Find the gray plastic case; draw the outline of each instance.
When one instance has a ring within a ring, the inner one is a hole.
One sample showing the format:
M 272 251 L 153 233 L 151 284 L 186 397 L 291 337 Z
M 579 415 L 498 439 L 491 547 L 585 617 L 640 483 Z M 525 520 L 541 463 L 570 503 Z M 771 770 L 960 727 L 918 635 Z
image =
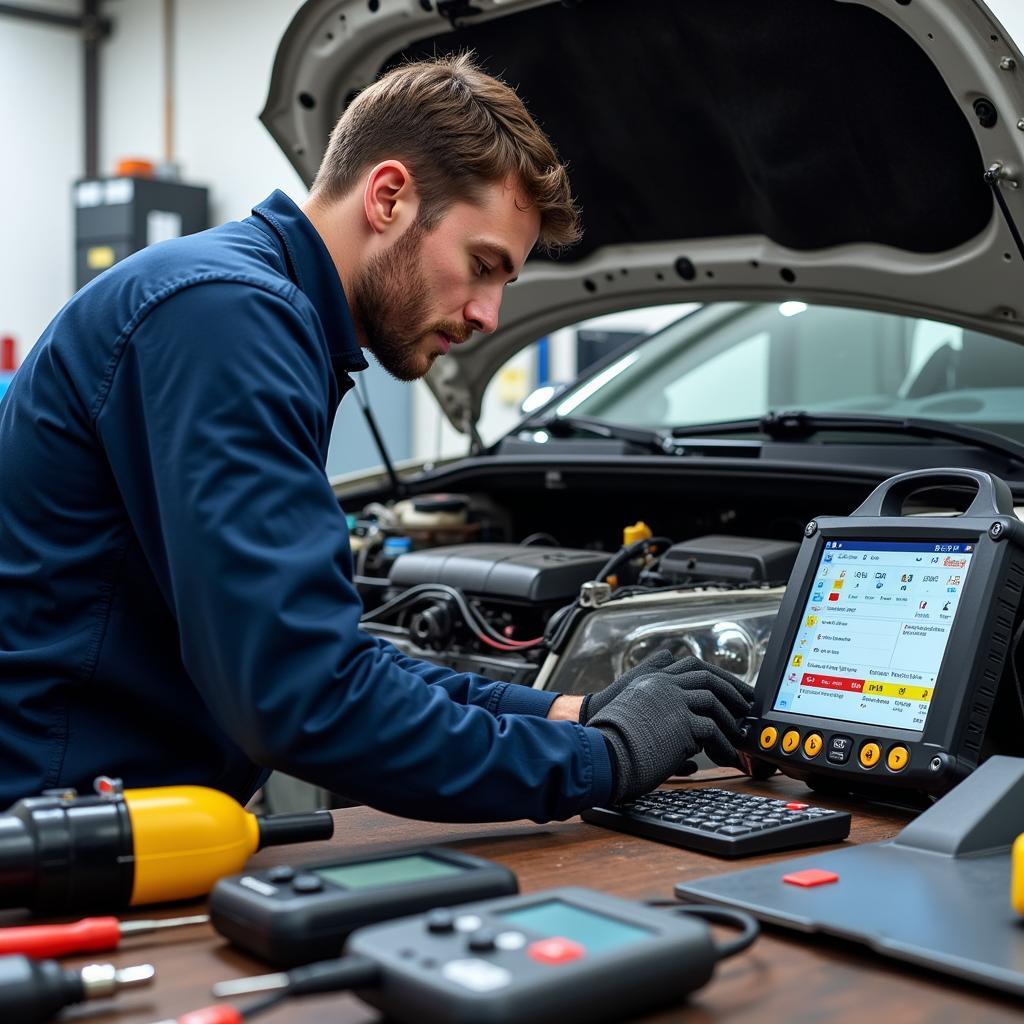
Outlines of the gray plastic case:
M 894 840 L 773 862 L 764 866 L 675 886 L 676 896 L 687 901 L 712 902 L 746 910 L 766 922 L 810 933 L 822 933 L 864 944 L 883 955 L 917 964 L 1024 996 L 1024 926 L 1010 905 L 1010 845 L 1024 829 L 1024 759 L 995 756 L 908 826 Z M 840 880 L 807 889 L 783 882 L 783 875 L 807 869 L 820 869 L 837 873 Z

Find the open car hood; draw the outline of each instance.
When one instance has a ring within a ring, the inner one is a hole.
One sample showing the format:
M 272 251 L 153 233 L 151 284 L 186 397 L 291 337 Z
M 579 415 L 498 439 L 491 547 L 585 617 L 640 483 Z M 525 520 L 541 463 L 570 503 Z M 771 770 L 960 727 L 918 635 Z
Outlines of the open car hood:
M 498 333 L 473 339 L 436 361 L 426 379 L 452 424 L 472 431 L 488 380 L 515 352 L 556 327 L 615 310 L 670 302 L 792 298 L 922 316 L 1024 342 L 1024 56 L 1024 6 L 1017 0 L 685 0 L 308 0 L 297 13 L 279 46 L 262 120 L 307 184 L 312 182 L 333 125 L 353 97 L 383 70 L 406 59 L 473 48 L 484 67 L 515 85 L 568 164 L 585 223 L 585 241 L 555 262 L 535 255 L 507 292 Z

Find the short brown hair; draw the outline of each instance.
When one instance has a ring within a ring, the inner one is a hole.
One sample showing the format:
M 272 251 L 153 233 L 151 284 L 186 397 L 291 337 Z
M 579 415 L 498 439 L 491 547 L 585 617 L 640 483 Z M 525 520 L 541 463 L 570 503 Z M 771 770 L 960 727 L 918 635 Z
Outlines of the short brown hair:
M 539 246 L 549 252 L 572 244 L 581 237 L 579 211 L 571 194 L 567 173 L 553 146 L 511 87 L 481 70 L 469 52 L 396 67 L 360 93 L 337 122 L 311 191 L 314 197 L 330 201 L 346 194 L 358 183 L 360 175 L 379 161 L 394 157 L 408 163 L 420 201 L 418 222 L 429 231 L 456 200 L 475 201 L 486 184 L 515 177 L 541 218 Z

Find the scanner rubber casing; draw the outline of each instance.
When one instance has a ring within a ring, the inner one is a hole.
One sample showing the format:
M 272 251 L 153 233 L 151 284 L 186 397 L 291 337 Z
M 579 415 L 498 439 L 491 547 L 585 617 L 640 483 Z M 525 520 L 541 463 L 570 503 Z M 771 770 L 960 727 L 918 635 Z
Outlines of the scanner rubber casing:
M 751 715 L 743 724 L 743 751 L 820 790 L 860 792 L 877 796 L 934 798 L 954 787 L 991 753 L 1024 754 L 1022 712 L 1007 663 L 1024 587 L 1024 526 L 1015 515 L 1008 485 L 991 474 L 964 469 L 905 472 L 882 483 L 850 517 L 822 517 L 808 523 L 757 680 Z M 922 732 L 891 728 L 773 710 L 827 541 L 971 542 L 975 546 Z M 963 516 L 902 516 L 905 498 L 923 489 L 974 486 L 978 493 Z M 778 741 L 767 751 L 758 742 L 765 726 L 774 726 L 780 736 L 793 727 L 801 733 L 801 743 L 793 753 L 784 754 Z M 826 758 L 829 738 L 835 735 L 852 736 L 855 748 L 846 765 L 832 764 Z M 884 754 L 872 769 L 863 768 L 856 754 L 861 744 L 871 739 L 879 743 Z M 899 743 L 911 753 L 906 767 L 896 773 L 888 768 L 884 751 Z M 821 752 L 813 759 L 803 752 L 803 738 L 815 731 L 824 739 Z

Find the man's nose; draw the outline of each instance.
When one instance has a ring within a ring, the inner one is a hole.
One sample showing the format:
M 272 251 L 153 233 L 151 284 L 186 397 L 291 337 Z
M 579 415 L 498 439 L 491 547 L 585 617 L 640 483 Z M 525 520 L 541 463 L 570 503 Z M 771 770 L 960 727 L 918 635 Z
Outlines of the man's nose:
M 468 324 L 476 331 L 483 333 L 492 333 L 497 329 L 501 300 L 500 292 L 493 296 L 486 296 L 476 297 L 469 301 L 464 310 L 464 316 Z

